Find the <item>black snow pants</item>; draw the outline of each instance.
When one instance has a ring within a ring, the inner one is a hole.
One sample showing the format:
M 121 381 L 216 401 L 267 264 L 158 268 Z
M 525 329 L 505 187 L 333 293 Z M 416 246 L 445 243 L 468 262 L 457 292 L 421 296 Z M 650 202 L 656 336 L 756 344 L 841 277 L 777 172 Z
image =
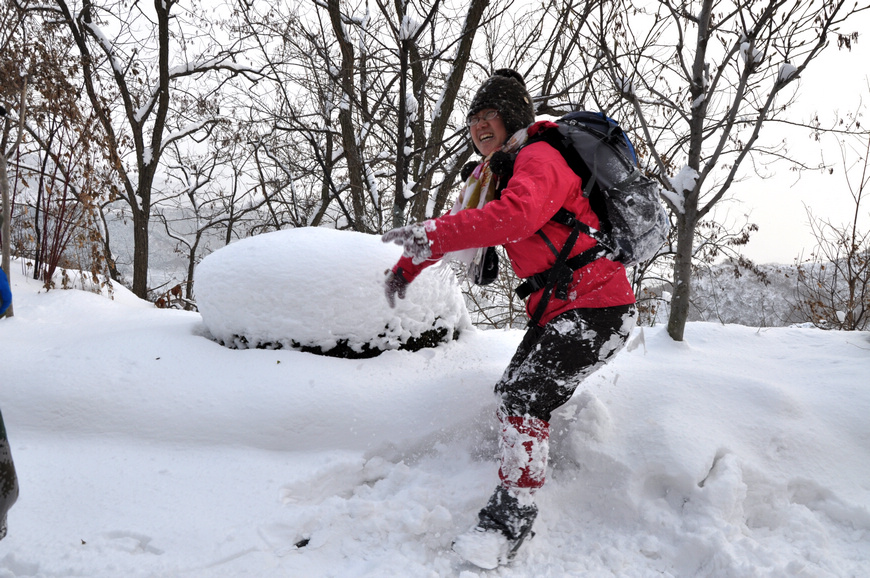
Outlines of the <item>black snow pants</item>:
M 495 391 L 501 398 L 501 411 L 508 416 L 528 416 L 549 422 L 551 413 L 569 400 L 581 381 L 599 368 L 621 350 L 634 327 L 636 310 L 633 304 L 615 307 L 575 309 L 561 314 L 543 327 L 535 326 L 529 328 L 500 381 L 496 384 Z

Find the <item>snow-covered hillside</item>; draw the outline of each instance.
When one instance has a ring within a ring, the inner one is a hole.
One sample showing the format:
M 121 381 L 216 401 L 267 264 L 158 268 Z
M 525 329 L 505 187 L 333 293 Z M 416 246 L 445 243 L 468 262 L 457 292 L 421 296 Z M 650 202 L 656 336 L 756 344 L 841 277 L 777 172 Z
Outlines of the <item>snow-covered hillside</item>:
M 798 271 L 795 265 L 766 264 L 757 266 L 763 278 L 751 270 L 737 264 L 726 263 L 699 270 L 694 277 L 692 289 L 692 306 L 689 319 L 693 321 L 707 321 L 761 327 L 782 327 L 810 321 L 801 312 L 798 304 L 801 298 L 798 289 Z

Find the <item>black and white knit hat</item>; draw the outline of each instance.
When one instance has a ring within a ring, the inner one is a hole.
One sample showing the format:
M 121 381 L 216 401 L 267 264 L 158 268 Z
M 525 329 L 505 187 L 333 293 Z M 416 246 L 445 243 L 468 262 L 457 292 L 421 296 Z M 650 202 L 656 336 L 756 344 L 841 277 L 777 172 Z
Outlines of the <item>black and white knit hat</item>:
M 512 69 L 504 68 L 497 70 L 482 84 L 474 98 L 467 114 L 467 118 L 472 116 L 484 109 L 491 108 L 498 110 L 509 137 L 517 131 L 530 125 L 535 122 L 535 113 L 532 99 L 526 88 L 523 76 Z

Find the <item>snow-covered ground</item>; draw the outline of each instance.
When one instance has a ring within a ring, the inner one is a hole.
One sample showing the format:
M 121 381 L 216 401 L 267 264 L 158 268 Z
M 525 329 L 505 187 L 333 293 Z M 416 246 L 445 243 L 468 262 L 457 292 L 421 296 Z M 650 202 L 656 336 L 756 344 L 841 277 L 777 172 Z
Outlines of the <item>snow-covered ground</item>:
M 0 577 L 91 577 L 503 576 L 870 577 L 870 334 L 787 328 L 763 329 L 692 322 L 682 343 L 672 342 L 663 327 L 637 329 L 618 359 L 588 379 L 553 421 L 550 479 L 540 493 L 536 534 L 511 565 L 488 573 L 462 563 L 450 550 L 451 539 L 475 523 L 476 513 L 497 483 L 493 386 L 520 339 L 521 331 L 464 331 L 458 341 L 418 352 L 391 351 L 367 360 L 334 359 L 290 350 L 231 350 L 211 341 L 200 314 L 155 308 L 117 288 L 114 300 L 78 290 L 45 292 L 14 269 L 15 318 L 0 320 L 0 399 L 20 480 L 21 496 L 9 515 L 9 536 L 0 543 Z M 285 296 L 288 308 L 311 295 Z

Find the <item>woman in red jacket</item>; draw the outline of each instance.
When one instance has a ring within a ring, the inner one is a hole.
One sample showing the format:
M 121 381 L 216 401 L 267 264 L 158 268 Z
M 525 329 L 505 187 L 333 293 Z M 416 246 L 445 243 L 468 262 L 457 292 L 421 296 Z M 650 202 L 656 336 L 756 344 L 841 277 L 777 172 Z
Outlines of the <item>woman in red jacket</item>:
M 545 288 L 532 293 L 525 304 L 530 318 L 542 307 L 495 388 L 500 400 L 497 416 L 501 423 L 500 484 L 479 514 L 479 524 L 455 540 L 453 549 L 467 560 L 486 569 L 510 560 L 528 535 L 538 511 L 532 496 L 544 483 L 548 451 L 549 420 L 552 412 L 571 398 L 580 381 L 615 355 L 623 346 L 635 324 L 634 296 L 623 265 L 602 257 L 575 271 L 562 293 L 544 296 Z M 563 207 L 594 229 L 601 224 L 583 194 L 581 180 L 567 164 L 561 154 L 545 142 L 526 141 L 551 125 L 545 121 L 534 124 L 534 108 L 521 74 L 501 68 L 480 87 L 468 111 L 467 122 L 475 149 L 483 158 L 469 175 L 452 214 L 392 230 L 382 240 L 403 245 L 403 256 L 387 276 L 384 290 L 392 307 L 396 296 L 404 298 L 407 286 L 425 268 L 447 255 L 453 257 L 472 256 L 471 263 L 479 263 L 482 248 L 503 244 L 518 277 L 525 278 L 551 270 L 572 229 L 551 219 Z M 577 255 L 595 246 L 595 240 L 580 233 L 569 256 Z

